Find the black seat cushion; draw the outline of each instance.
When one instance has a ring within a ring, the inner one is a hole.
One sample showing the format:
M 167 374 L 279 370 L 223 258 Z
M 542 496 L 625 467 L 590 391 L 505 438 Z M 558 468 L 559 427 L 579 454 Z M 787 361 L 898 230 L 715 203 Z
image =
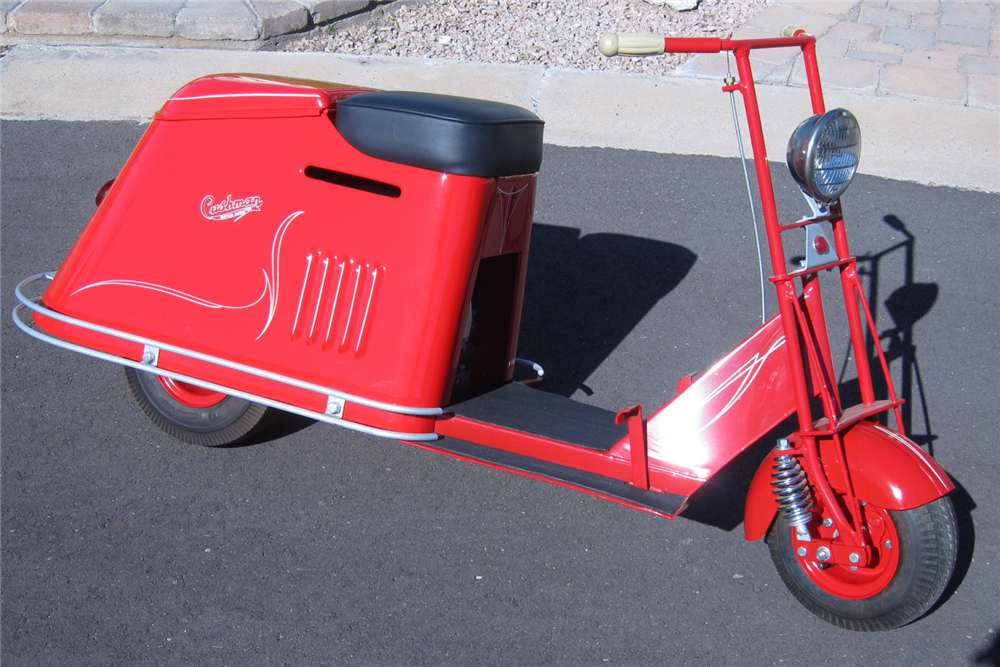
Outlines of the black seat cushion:
M 337 102 L 335 127 L 353 147 L 370 156 L 389 161 L 447 173 L 488 178 L 538 172 L 541 163 L 543 121 L 531 112 L 513 105 L 461 97 L 415 92 L 380 91 L 361 93 Z

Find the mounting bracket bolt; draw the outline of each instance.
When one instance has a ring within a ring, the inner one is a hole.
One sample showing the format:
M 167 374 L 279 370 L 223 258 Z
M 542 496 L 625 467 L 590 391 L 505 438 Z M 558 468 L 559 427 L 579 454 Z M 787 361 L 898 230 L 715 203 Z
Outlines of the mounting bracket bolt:
M 159 349 L 149 345 L 145 345 L 143 351 L 141 359 L 142 363 L 148 365 L 157 366 L 158 364 Z
M 345 405 L 344 399 L 334 396 L 328 396 L 327 406 L 325 413 L 330 416 L 337 417 L 342 417 Z

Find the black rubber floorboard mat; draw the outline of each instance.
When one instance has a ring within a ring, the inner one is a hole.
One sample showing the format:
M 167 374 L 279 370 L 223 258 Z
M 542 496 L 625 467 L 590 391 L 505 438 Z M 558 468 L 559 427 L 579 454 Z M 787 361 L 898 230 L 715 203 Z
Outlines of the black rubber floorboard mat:
M 600 451 L 608 451 L 628 434 L 627 424 L 615 425 L 616 413 L 516 383 L 509 383 L 472 399 L 450 406 L 447 410 L 465 418 L 588 448 Z
M 639 506 L 648 508 L 666 516 L 673 517 L 681 510 L 686 498 L 678 495 L 640 489 L 619 480 L 493 448 L 447 437 L 437 441 L 418 443 L 423 447 L 461 456 L 485 463 L 493 464 L 514 472 L 528 473 L 550 481 L 560 481 L 580 490 L 594 492 L 603 496 L 620 499 Z

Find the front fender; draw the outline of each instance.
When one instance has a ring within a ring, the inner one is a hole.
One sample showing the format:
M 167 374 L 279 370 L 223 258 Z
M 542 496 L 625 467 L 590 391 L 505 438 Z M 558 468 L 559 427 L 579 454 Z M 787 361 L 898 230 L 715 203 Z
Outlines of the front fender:
M 936 461 L 907 438 L 885 427 L 869 422 L 858 422 L 844 434 L 844 448 L 851 479 L 856 496 L 860 499 L 888 510 L 898 511 L 916 508 L 942 497 L 954 489 L 953 483 Z M 768 531 L 778 511 L 772 490 L 770 477 L 775 455 L 773 450 L 763 462 L 752 480 L 746 503 L 744 529 L 747 540 L 761 539 Z

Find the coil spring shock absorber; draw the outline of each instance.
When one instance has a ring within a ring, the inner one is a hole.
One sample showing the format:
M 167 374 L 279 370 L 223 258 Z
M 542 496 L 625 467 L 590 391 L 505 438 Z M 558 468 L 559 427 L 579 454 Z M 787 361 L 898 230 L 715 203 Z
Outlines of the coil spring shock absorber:
M 798 460 L 790 454 L 779 454 L 776 458 L 772 474 L 772 488 L 777 502 L 789 525 L 795 528 L 800 540 L 811 541 L 807 527 L 812 517 L 811 510 L 814 504 L 811 490 L 804 470 Z M 779 439 L 777 447 L 778 452 L 792 450 L 788 439 Z

